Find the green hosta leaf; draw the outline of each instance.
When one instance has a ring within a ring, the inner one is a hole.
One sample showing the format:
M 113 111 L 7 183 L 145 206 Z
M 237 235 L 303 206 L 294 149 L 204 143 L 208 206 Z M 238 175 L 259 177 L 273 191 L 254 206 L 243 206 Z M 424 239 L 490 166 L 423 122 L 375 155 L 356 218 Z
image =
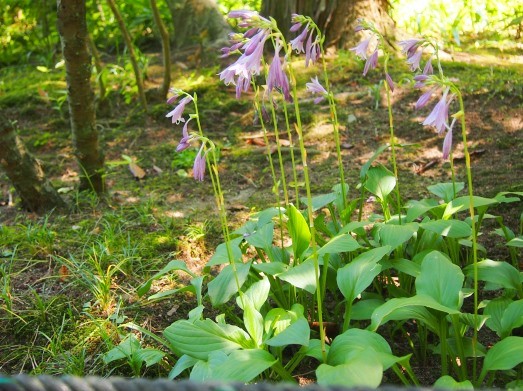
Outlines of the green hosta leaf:
M 361 247 L 357 241 L 349 234 L 342 234 L 332 238 L 332 239 L 319 249 L 317 253 L 320 256 L 326 254 L 339 253 L 355 251 Z
M 403 225 L 385 224 L 381 225 L 378 232 L 379 234 L 379 240 L 382 245 L 387 245 L 395 248 L 401 245 L 409 240 L 414 234 L 418 229 L 418 223 L 407 223 Z
M 420 227 L 426 230 L 433 232 L 442 236 L 453 238 L 458 238 L 469 237 L 472 232 L 471 228 L 466 222 L 458 220 L 437 220 L 419 224 Z
M 364 227 L 373 224 L 369 221 L 352 221 L 341 228 L 338 234 L 340 235 L 345 233 L 352 232 L 359 234 L 360 231 L 364 233 L 365 233 Z
M 407 203 L 407 214 L 406 216 L 407 222 L 411 222 L 428 211 L 429 211 L 440 206 L 436 200 L 432 199 L 425 199 L 418 201 L 412 200 Z
M 351 312 L 351 319 L 356 320 L 367 320 L 371 319 L 372 314 L 374 310 L 384 303 L 384 301 L 380 299 L 365 299 L 367 300 L 362 300 L 353 305 Z
M 288 228 L 292 241 L 292 246 L 294 255 L 296 259 L 300 259 L 305 250 L 309 247 L 311 236 L 309 227 L 305 219 L 298 209 L 293 205 L 289 205 L 287 212 L 289 219 L 288 224 Z
M 432 251 L 424 257 L 421 266 L 421 271 L 415 282 L 417 295 L 424 295 L 432 297 L 435 301 L 447 307 L 455 309 L 460 309 L 462 302 L 462 297 L 460 293 L 463 286 L 464 276 L 460 267 L 452 263 L 448 258 L 438 251 Z
M 243 296 L 250 300 L 250 301 L 254 306 L 255 309 L 259 311 L 260 309 L 267 300 L 269 294 L 270 288 L 270 283 L 267 277 L 263 276 L 262 280 L 256 282 L 249 287 Z M 238 306 L 243 309 L 242 301 L 240 297 L 237 297 L 236 301 Z
M 366 330 L 353 328 L 346 331 L 343 334 L 337 335 L 331 345 L 327 359 L 327 363 L 331 365 L 337 365 L 345 363 L 351 359 L 355 355 L 362 351 L 365 351 L 369 349 L 377 353 L 386 353 L 392 355 L 391 349 L 386 340 L 377 333 Z M 385 370 L 389 368 L 382 364 Z
M 221 243 L 216 249 L 214 254 L 208 262 L 206 266 L 212 266 L 230 263 L 227 247 L 226 243 Z M 242 262 L 242 254 L 241 250 L 238 246 L 242 241 L 244 237 L 239 237 L 229 241 L 230 248 L 235 262 Z
M 365 182 L 365 187 L 368 191 L 377 196 L 380 200 L 384 200 L 392 191 L 396 184 L 396 179 L 392 172 L 391 172 L 381 165 L 377 167 L 372 167 L 368 170 L 367 175 L 367 179 Z
M 472 383 L 468 380 L 463 381 L 459 382 L 455 380 L 451 377 L 446 375 L 439 378 L 434 384 L 435 389 L 458 390 L 474 390 Z
M 372 283 L 373 279 L 381 272 L 381 266 L 377 263 L 392 249 L 388 246 L 385 246 L 370 250 L 358 256 L 350 263 L 337 270 L 337 283 L 340 290 L 349 303 L 351 302 Z
M 165 353 L 159 350 L 151 348 L 143 348 L 145 349 L 140 349 L 136 354 L 136 356 L 141 362 L 145 362 L 147 368 L 148 367 L 149 367 L 160 362 L 165 355 Z
M 221 351 L 214 351 L 209 355 L 208 360 L 198 360 L 194 366 L 191 372 L 189 379 L 193 382 L 205 382 L 213 379 L 213 368 L 216 367 L 222 363 L 227 359 L 227 354 Z
M 508 336 L 514 328 L 521 327 L 523 324 L 523 299 L 520 299 L 509 304 L 505 310 L 501 319 L 501 329 L 502 331 L 501 338 Z
M 175 365 L 171 370 L 168 376 L 170 380 L 174 379 L 179 375 L 185 370 L 195 365 L 199 360 L 193 357 L 183 354 L 177 361 Z
M 303 289 L 312 294 L 315 294 L 316 289 L 315 267 L 312 260 L 308 260 L 296 266 L 290 268 L 285 272 L 278 275 L 280 279 L 288 282 L 292 285 L 299 288 Z
M 384 270 L 391 268 L 393 268 L 399 272 L 404 273 L 413 277 L 418 277 L 421 271 L 421 268 L 419 264 L 415 262 L 402 258 L 400 259 L 396 259 L 382 260 L 380 263 Z
M 507 246 L 517 247 L 519 248 L 523 248 L 523 238 L 521 237 L 516 237 L 507 242 Z
M 462 323 L 474 329 L 474 328 L 479 331 L 490 317 L 487 315 L 477 315 L 477 319 L 474 314 L 464 313 L 460 313 L 458 316 L 461 323 Z
M 216 323 L 209 319 L 192 321 L 180 320 L 173 323 L 164 330 L 164 334 L 168 341 L 178 349 L 182 353 L 200 360 L 207 360 L 210 354 L 217 351 L 227 354 L 235 350 L 252 347 L 252 342 L 249 336 L 245 331 L 238 327 L 230 325 Z
M 259 349 L 249 349 L 245 350 L 241 350 L 233 351 L 223 362 L 212 368 L 212 380 L 229 381 L 233 381 L 245 383 L 249 382 L 276 363 L 278 361 L 269 352 Z
M 276 276 L 288 270 L 289 266 L 281 262 L 270 262 L 268 263 L 263 263 L 253 264 L 253 268 L 258 271 L 267 274 L 267 275 Z
M 244 317 L 243 317 L 245 328 L 251 337 L 255 344 L 255 347 L 258 348 L 262 344 L 263 336 L 263 331 L 264 321 L 262 315 L 255 309 L 253 304 L 248 297 L 244 296 L 243 298 L 244 304 Z
M 126 336 L 119 345 L 113 348 L 102 356 L 105 364 L 108 364 L 114 361 L 119 360 L 125 358 L 129 358 L 134 355 L 137 351 L 141 349 L 141 345 L 140 342 L 135 335 L 131 333 Z
M 255 247 L 263 249 L 267 251 L 271 249 L 273 240 L 274 232 L 274 223 L 271 222 L 264 225 L 252 234 L 245 237 L 246 242 Z
M 321 362 L 323 362 L 322 345 L 320 340 L 318 339 L 311 339 L 308 346 L 305 346 L 300 349 L 306 356 L 312 357 Z M 330 345 L 325 345 L 327 356 L 330 349 Z
M 212 305 L 218 305 L 226 303 L 233 295 L 237 293 L 246 280 L 250 269 L 251 263 L 237 263 L 236 266 L 237 281 L 232 265 L 227 265 L 219 274 L 215 279 L 208 283 L 208 292 Z
M 521 283 L 520 274 L 518 270 L 508 263 L 503 261 L 495 261 L 487 259 L 477 263 L 478 275 L 478 279 L 499 285 L 507 289 L 521 290 Z M 474 275 L 473 265 L 469 265 L 463 269 L 467 276 L 472 278 Z
M 470 196 L 462 196 L 450 201 L 447 205 L 443 218 L 447 218 L 460 211 L 468 210 L 470 205 Z M 475 208 L 497 204 L 499 201 L 495 199 L 475 196 L 473 198 L 473 204 Z
M 137 289 L 137 293 L 140 298 L 147 293 L 150 289 L 153 281 L 159 278 L 172 271 L 177 270 L 181 270 L 195 278 L 195 275 L 189 270 L 184 262 L 180 260 L 172 260 L 163 268 L 144 283 Z
M 375 310 L 372 315 L 369 330 L 374 331 L 381 325 L 391 320 L 397 320 L 416 319 L 422 322 L 435 333 L 439 333 L 439 320 L 426 308 L 430 308 L 448 314 L 460 314 L 458 310 L 444 306 L 433 299 L 432 297 L 424 295 L 418 295 L 408 298 L 395 298 L 386 302 Z
M 330 385 L 340 385 L 346 387 L 366 387 L 377 388 L 381 382 L 383 374 L 383 368 L 373 353 L 362 351 L 344 364 L 333 366 L 325 364 L 321 364 L 316 371 L 317 383 L 323 386 Z
M 439 197 L 448 203 L 455 198 L 455 195 L 464 189 L 464 182 L 457 182 L 453 183 L 440 183 L 426 187 L 433 194 Z
M 503 333 L 503 327 L 501 323 L 501 320 L 505 311 L 508 306 L 512 301 L 508 298 L 503 297 L 494 299 L 488 302 L 483 312 L 484 314 L 489 316 L 489 319 L 487 319 L 486 324 L 489 328 L 497 333 L 500 338 Z
M 260 227 L 264 226 L 266 224 L 271 221 L 274 217 L 279 215 L 281 213 L 285 213 L 285 210 L 282 208 L 274 207 L 270 207 L 270 208 L 263 210 L 252 217 L 257 220 L 257 226 Z
M 337 197 L 337 193 L 330 193 L 326 194 L 320 195 L 313 197 L 312 198 L 312 207 L 313 211 L 316 211 L 335 201 Z M 307 205 L 307 200 L 306 198 L 302 198 L 302 202 Z
M 373 155 L 362 167 L 360 171 L 360 180 L 363 182 L 371 165 L 379 155 L 389 147 L 388 145 L 382 145 L 377 149 Z
M 494 345 L 487 353 L 485 357 L 482 372 L 485 372 L 495 370 L 508 370 L 523 362 L 523 337 L 509 336 Z
M 270 346 L 285 346 L 293 344 L 306 346 L 309 344 L 310 332 L 309 324 L 305 318 L 300 318 L 292 323 L 286 328 L 275 336 L 267 341 L 266 340 L 266 344 Z

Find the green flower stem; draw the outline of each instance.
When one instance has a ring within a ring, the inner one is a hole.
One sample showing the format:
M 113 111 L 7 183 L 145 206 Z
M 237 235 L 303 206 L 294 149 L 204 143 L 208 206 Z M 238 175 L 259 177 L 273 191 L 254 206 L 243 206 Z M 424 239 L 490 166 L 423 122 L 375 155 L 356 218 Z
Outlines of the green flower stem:
M 401 204 L 400 189 L 398 171 L 396 157 L 396 145 L 394 131 L 394 124 L 391 101 L 391 94 L 390 87 L 386 81 L 384 82 L 385 87 L 387 99 L 387 103 L 389 122 L 390 138 L 390 142 L 392 158 L 393 172 L 396 179 L 396 184 L 395 188 L 397 208 L 399 223 L 401 226 Z M 388 73 L 388 66 L 389 56 L 387 52 L 385 52 L 384 69 L 386 76 Z
M 288 112 L 287 102 L 285 100 L 283 103 L 283 109 L 285 118 L 287 134 L 289 139 L 290 146 L 289 148 L 290 152 L 292 169 L 293 175 L 293 182 L 294 180 L 293 186 L 295 190 L 295 199 L 296 207 L 299 208 L 300 201 L 299 196 L 299 192 L 298 177 L 295 160 L 293 139 Z
M 334 139 L 335 140 L 337 156 L 339 172 L 342 193 L 343 211 L 347 208 L 347 198 L 345 190 L 345 178 L 344 173 L 343 160 L 341 152 L 341 145 L 339 133 L 339 123 L 337 113 L 336 105 L 333 94 L 331 90 L 325 58 L 325 54 L 323 46 L 323 40 L 320 41 L 321 56 L 325 83 L 325 87 L 328 93 L 328 100 L 330 109 L 331 119 L 333 127 Z M 317 29 L 318 34 L 321 34 L 320 30 Z
M 285 205 L 289 205 L 289 200 L 287 188 L 287 184 L 285 171 L 285 167 L 283 161 L 280 141 L 279 134 L 278 123 L 272 97 L 269 93 L 269 101 L 271 102 L 270 106 L 271 110 L 271 114 L 274 130 L 275 136 L 275 140 L 277 151 L 280 170 L 280 176 L 282 184 L 283 194 L 284 192 Z M 268 154 L 271 154 L 270 148 L 268 148 Z
M 231 266 L 240 298 L 243 304 L 243 294 L 239 280 L 235 261 L 230 243 L 230 236 L 226 209 L 218 171 L 218 166 L 215 145 L 208 139 L 204 136 L 200 120 L 197 101 L 197 95 L 195 92 L 193 98 L 195 109 L 195 116 L 199 133 L 201 140 L 204 144 L 205 153 L 210 149 L 209 151 L 211 155 L 212 163 L 206 158 L 213 187 L 216 203 L 219 211 L 223 235 L 224 237 L 229 263 Z M 210 143 L 210 148 L 206 145 Z
M 460 90 L 456 86 L 452 85 L 451 87 L 456 94 L 459 102 L 461 121 L 462 136 L 465 159 L 467 176 L 469 199 L 469 211 L 471 220 L 472 236 L 473 264 L 473 278 L 474 300 L 474 323 L 477 324 L 478 320 L 478 266 L 477 243 L 477 235 L 475 222 L 474 199 L 471 164 L 470 154 L 469 153 L 467 143 L 467 132 L 465 116 L 465 110 L 463 98 Z M 473 352 L 473 379 L 476 379 L 477 371 L 476 344 L 477 344 L 478 331 L 476 327 L 474 327 L 472 346 Z
M 456 198 L 457 191 L 456 190 L 456 183 L 455 170 L 453 153 L 451 150 L 449 157 L 451 172 L 451 177 L 453 188 L 453 198 Z

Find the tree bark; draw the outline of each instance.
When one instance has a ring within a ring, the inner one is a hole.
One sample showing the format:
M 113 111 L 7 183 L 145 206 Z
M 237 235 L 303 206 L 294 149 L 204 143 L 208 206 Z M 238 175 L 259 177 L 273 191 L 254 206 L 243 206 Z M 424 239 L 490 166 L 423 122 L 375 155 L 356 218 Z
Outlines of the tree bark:
M 114 0 L 106 0 L 114 16 L 117 21 L 124 40 L 129 53 L 129 57 L 132 65 L 138 90 L 139 98 L 142 106 L 145 112 L 148 112 L 148 108 L 142 76 L 141 72 L 136 56 L 133 43 L 130 35 L 124 21 L 122 16 Z
M 9 124 L 5 118 L 1 118 L 0 127 L 0 164 L 6 173 L 8 177 L 21 199 L 23 207 L 33 212 L 42 213 L 56 209 L 60 209 L 66 206 L 63 200 L 47 179 L 40 162 L 33 157 L 27 150 L 13 127 Z
M 334 46 L 347 49 L 358 43 L 361 37 L 354 33 L 358 17 L 374 23 L 380 32 L 386 37 L 393 38 L 395 33 L 394 28 L 394 23 L 388 14 L 389 4 L 388 0 L 290 0 L 286 1 L 274 0 L 263 0 L 261 13 L 265 16 L 271 16 L 275 18 L 283 32 L 287 32 L 292 12 L 312 17 L 315 22 L 326 36 L 325 46 Z
M 159 11 L 157 5 L 156 0 L 150 0 L 150 3 L 155 23 L 158 28 L 160 34 L 162 47 L 163 58 L 164 72 L 164 76 L 160 92 L 162 98 L 165 99 L 167 96 L 171 81 L 171 73 L 170 50 L 170 41 L 168 32 L 166 27 L 162 19 Z
M 88 34 L 86 22 L 86 15 L 85 0 L 57 0 L 58 28 L 61 37 L 63 54 L 65 62 L 69 109 L 71 120 L 71 126 L 73 143 L 77 160 L 80 166 L 80 190 L 92 190 L 99 194 L 104 191 L 103 169 L 104 157 L 99 147 L 98 134 L 95 124 L 95 117 L 94 94 L 90 84 L 91 72 L 91 58 L 88 48 Z

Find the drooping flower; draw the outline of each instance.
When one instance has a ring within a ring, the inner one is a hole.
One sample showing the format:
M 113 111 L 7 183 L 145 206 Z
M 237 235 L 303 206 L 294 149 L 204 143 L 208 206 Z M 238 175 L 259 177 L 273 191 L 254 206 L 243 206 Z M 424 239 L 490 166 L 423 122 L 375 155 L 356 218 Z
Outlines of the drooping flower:
M 395 86 L 395 85 L 391 77 L 388 73 L 385 74 L 386 80 L 386 81 L 391 92 L 394 92 Z
M 449 89 L 447 88 L 439 102 L 435 106 L 432 111 L 422 124 L 426 126 L 434 126 L 440 135 L 448 126 L 448 111 L 449 107 L 452 97 L 447 100 Z
M 319 94 L 320 96 L 314 99 L 314 103 L 317 104 L 324 100 L 328 93 L 327 91 L 320 83 L 317 76 L 315 78 L 311 78 L 311 82 L 307 83 L 306 84 L 306 88 L 311 94 L 316 95 L 314 94 Z
M 315 31 L 309 20 L 307 22 L 307 18 L 301 15 L 293 14 L 292 19 L 293 25 L 290 31 L 295 32 L 306 23 L 305 27 L 297 37 L 290 41 L 292 50 L 294 50 L 298 53 L 305 53 L 306 59 L 305 64 L 306 66 L 317 61 L 320 57 L 321 51 L 319 43 L 319 37 L 315 37 Z
M 432 96 L 432 95 L 437 89 L 437 87 L 436 87 L 427 91 L 423 94 L 420 97 L 417 101 L 415 107 L 417 109 L 423 108 L 429 101 Z
M 354 52 L 359 58 L 367 60 L 367 51 L 372 37 L 369 37 L 369 38 L 362 41 L 356 46 L 352 48 L 348 49 Z
M 411 71 L 415 71 L 415 70 L 420 68 L 420 63 L 422 56 L 422 50 L 416 50 L 412 55 L 408 56 L 407 60 L 407 64 L 411 65 L 410 66 Z
M 412 38 L 414 39 L 410 39 L 404 40 L 399 42 L 399 44 L 402 48 L 402 52 L 406 54 L 409 59 L 415 52 L 416 52 L 418 48 L 423 42 L 423 41 L 424 40 Z
M 290 41 L 291 47 L 294 50 L 299 54 L 300 53 L 304 53 L 305 51 L 305 44 L 308 32 L 308 24 L 297 37 Z
M 421 88 L 425 86 L 425 81 L 429 79 L 429 77 L 428 75 L 420 74 L 413 77 L 416 82 L 414 86 L 414 88 L 420 89 Z
M 366 76 L 367 72 L 371 69 L 372 69 L 376 68 L 378 60 L 378 51 L 376 48 L 373 53 L 371 55 L 367 60 L 364 67 L 363 76 Z
M 432 56 L 427 62 L 424 67 L 423 71 L 423 75 L 429 75 L 433 74 L 432 60 Z
M 190 117 L 185 123 L 182 130 L 182 136 L 176 149 L 176 152 L 180 152 L 186 149 L 190 146 L 190 142 L 192 141 L 193 137 L 193 136 L 188 133 L 188 126 L 189 122 L 194 118 Z
M 443 143 L 442 151 L 443 153 L 443 159 L 447 160 L 449 158 L 451 149 L 452 149 L 453 128 L 456 121 L 456 118 L 454 118 L 450 126 L 447 130 Z
M 293 101 L 290 94 L 290 90 L 289 81 L 287 75 L 283 70 L 279 54 L 280 47 L 277 43 L 275 49 L 275 54 L 270 65 L 267 80 L 267 87 L 269 92 L 276 88 L 280 88 L 282 93 L 284 97 L 287 101 Z
M 180 122 L 185 122 L 185 120 L 182 116 L 185 109 L 186 104 L 193 100 L 192 96 L 187 96 L 182 99 L 174 109 L 166 115 L 167 118 L 171 117 L 172 123 L 176 123 L 177 124 Z
M 193 175 L 194 179 L 199 181 L 203 181 L 205 172 L 206 164 L 206 156 L 208 151 L 204 153 L 204 143 L 200 148 L 194 161 L 193 168 Z

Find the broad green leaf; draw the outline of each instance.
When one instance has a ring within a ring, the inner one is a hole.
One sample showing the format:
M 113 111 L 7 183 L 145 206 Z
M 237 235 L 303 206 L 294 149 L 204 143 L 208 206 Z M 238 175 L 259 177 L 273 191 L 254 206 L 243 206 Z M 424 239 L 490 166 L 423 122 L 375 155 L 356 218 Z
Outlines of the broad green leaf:
M 372 314 L 374 310 L 385 302 L 381 299 L 367 299 L 356 302 L 353 306 L 351 312 L 351 319 L 356 320 L 367 320 L 371 319 Z
M 207 360 L 210 353 L 218 351 L 227 354 L 235 350 L 252 347 L 252 342 L 248 334 L 243 330 L 238 327 L 230 325 L 216 323 L 209 319 L 192 321 L 180 320 L 173 323 L 164 330 L 165 337 L 182 353 L 200 360 Z
M 460 343 L 462 344 L 463 348 L 464 357 L 484 357 L 486 353 L 486 349 L 483 345 L 477 342 L 473 346 L 473 341 L 471 337 L 460 337 Z M 460 355 L 457 343 L 456 338 L 447 338 L 447 344 L 449 352 L 453 355 L 458 356 Z M 433 348 L 433 353 L 437 354 L 441 354 L 441 344 L 440 344 Z
M 257 220 L 257 227 L 261 227 L 271 221 L 274 217 L 279 215 L 281 213 L 285 213 L 285 209 L 276 207 L 271 207 L 269 208 L 264 210 L 254 215 L 253 218 Z
M 369 221 L 352 221 L 341 228 L 338 234 L 340 235 L 346 233 L 350 232 L 354 232 L 356 233 L 361 230 L 365 232 L 362 228 L 371 224 L 373 224 Z
M 289 205 L 287 212 L 289 218 L 288 225 L 288 230 L 292 240 L 293 253 L 296 259 L 300 259 L 305 250 L 309 247 L 311 236 L 310 232 L 309 227 L 305 219 L 298 209 L 293 205 Z
M 304 346 L 299 350 L 302 352 L 307 356 L 312 357 L 321 362 L 323 361 L 322 346 L 321 341 L 318 339 L 311 339 L 308 346 Z M 330 349 L 330 345 L 325 345 L 327 356 Z
M 180 260 L 172 260 L 164 267 L 160 271 L 155 274 L 137 289 L 137 293 L 140 298 L 147 293 L 150 289 L 153 281 L 159 278 L 172 271 L 176 270 L 180 270 L 185 272 L 195 278 L 195 275 L 189 270 L 184 262 Z
M 236 263 L 236 278 L 234 272 L 233 265 L 227 265 L 219 274 L 215 279 L 208 283 L 208 292 L 212 305 L 218 305 L 226 303 L 234 294 L 238 293 L 238 289 L 243 285 L 247 278 L 250 269 L 251 263 Z
M 183 354 L 177 361 L 175 365 L 171 370 L 168 376 L 170 380 L 174 379 L 179 375 L 185 370 L 195 365 L 199 360 L 193 357 Z
M 460 267 L 452 263 L 448 258 L 438 251 L 432 251 L 424 257 L 421 266 L 421 271 L 415 282 L 417 294 L 429 296 L 442 305 L 456 310 L 460 308 L 462 303 L 462 297 L 460 293 L 463 286 L 464 276 Z
M 451 377 L 446 375 L 439 378 L 434 384 L 435 389 L 458 390 L 474 390 L 472 383 L 468 380 L 463 381 L 459 382 L 455 380 Z
M 361 247 L 357 241 L 349 234 L 342 234 L 332 238 L 332 239 L 319 249 L 317 253 L 320 256 L 326 254 L 338 253 L 355 251 Z
M 281 262 L 271 262 L 267 263 L 259 263 L 253 264 L 253 268 L 258 271 L 267 274 L 267 275 L 276 276 L 284 272 L 289 269 L 289 266 Z
M 472 232 L 471 228 L 466 222 L 458 220 L 437 220 L 419 224 L 420 227 L 426 230 L 433 232 L 442 236 L 453 238 L 458 238 L 469 237 Z
M 508 263 L 503 261 L 495 261 L 487 259 L 477 263 L 478 275 L 478 280 L 485 281 L 499 285 L 507 289 L 521 290 L 521 283 L 520 274 L 518 270 Z M 472 278 L 474 275 L 474 269 L 472 264 L 463 269 L 467 276 Z
M 438 319 L 426 309 L 429 308 L 448 314 L 460 314 L 458 310 L 442 305 L 429 296 L 423 295 L 417 295 L 409 298 L 395 298 L 386 302 L 375 310 L 372 315 L 369 330 L 374 331 L 381 325 L 391 320 L 397 320 L 416 319 L 423 322 L 435 333 L 439 333 L 439 324 Z
M 308 260 L 296 266 L 290 268 L 286 271 L 278 275 L 280 279 L 288 282 L 292 285 L 299 288 L 303 289 L 312 294 L 314 294 L 316 290 L 316 279 L 315 268 L 314 264 L 312 260 Z
M 486 324 L 489 328 L 497 333 L 500 338 L 503 333 L 503 327 L 501 323 L 501 320 L 505 311 L 508 306 L 512 301 L 509 298 L 501 297 L 489 301 L 486 306 L 483 312 L 484 314 L 489 316 L 489 319 L 487 319 Z
M 255 247 L 264 249 L 266 251 L 272 248 L 272 245 L 274 233 L 274 223 L 271 222 L 266 224 L 257 230 L 253 233 L 245 237 L 246 242 Z
M 244 315 L 243 317 L 245 328 L 251 337 L 254 342 L 256 348 L 258 348 L 262 345 L 263 335 L 264 321 L 262 316 L 255 308 L 253 304 L 250 299 L 244 295 L 243 297 Z M 242 299 L 240 297 L 240 302 Z
M 523 238 L 521 237 L 516 237 L 507 242 L 507 246 L 522 248 L 523 248 Z
M 381 266 L 377 263 L 392 249 L 388 246 L 385 246 L 370 250 L 358 256 L 350 263 L 337 270 L 337 283 L 340 290 L 349 303 L 351 302 L 372 283 L 373 279 L 381 272 Z
M 299 304 L 293 304 L 290 311 L 285 310 L 282 308 L 274 308 L 267 313 L 264 320 L 264 327 L 265 333 L 269 335 L 272 333 L 276 335 L 282 332 L 287 328 L 294 322 L 301 318 L 305 318 L 303 314 L 304 310 L 303 306 Z
M 222 243 L 216 247 L 215 252 L 206 265 L 207 266 L 214 266 L 223 264 L 230 263 L 229 256 L 226 243 Z M 230 248 L 234 262 L 242 262 L 242 254 L 241 250 L 238 246 L 242 241 L 244 237 L 239 237 L 229 241 Z
M 149 367 L 160 362 L 165 355 L 165 353 L 159 350 L 151 348 L 144 348 L 139 350 L 136 354 L 137 360 L 138 358 L 141 362 L 145 362 L 147 368 L 148 367 Z
M 464 182 L 458 182 L 452 183 L 440 183 L 426 187 L 433 194 L 439 197 L 447 203 L 454 199 L 456 194 L 463 190 L 465 186 Z
M 502 334 L 501 339 L 511 334 L 512 330 L 523 325 L 523 299 L 520 299 L 509 304 L 505 310 L 501 319 Z
M 495 344 L 487 353 L 484 360 L 483 371 L 502 370 L 508 370 L 523 362 L 523 337 L 513 336 L 509 336 Z
M 306 346 L 309 344 L 310 332 L 310 328 L 308 323 L 306 319 L 302 317 L 292 323 L 286 328 L 275 336 L 271 338 L 267 341 L 265 343 L 270 346 L 285 346 L 293 344 Z
M 407 213 L 406 218 L 407 222 L 411 222 L 428 211 L 433 209 L 439 207 L 439 205 L 437 201 L 433 199 L 424 199 L 419 201 L 413 200 L 409 201 L 406 206 L 407 208 Z
M 391 172 L 381 165 L 377 167 L 372 167 L 368 170 L 367 174 L 367 178 L 365 182 L 365 187 L 368 191 L 376 196 L 381 200 L 383 200 L 391 193 L 394 188 L 396 184 L 396 179 L 392 172 Z
M 361 351 L 372 350 L 377 353 L 383 353 L 392 354 L 390 347 L 386 340 L 377 333 L 361 329 L 354 328 L 346 331 L 342 334 L 336 336 L 331 345 L 327 359 L 327 364 L 335 366 L 336 365 L 344 364 Z M 386 371 L 387 367 L 381 363 L 384 367 Z
M 318 384 L 323 386 L 334 385 L 338 385 L 346 387 L 364 387 L 377 388 L 381 382 L 383 374 L 383 368 L 373 353 L 363 351 L 344 364 L 336 366 L 332 366 L 327 364 L 321 364 L 316 371 L 316 376 Z
M 313 211 L 316 211 L 335 201 L 337 197 L 337 193 L 327 193 L 329 194 L 324 194 L 313 197 L 312 198 L 312 207 Z M 307 204 L 307 198 L 303 197 L 302 196 L 301 201 L 305 204 Z
M 227 359 L 227 354 L 221 351 L 214 351 L 209 355 L 208 360 L 198 360 L 191 371 L 189 379 L 193 382 L 205 382 L 209 381 L 213 379 L 213 369 L 222 363 Z
M 399 272 L 404 273 L 413 277 L 418 277 L 421 271 L 421 268 L 419 264 L 409 260 L 403 258 L 399 259 L 391 259 L 379 261 L 384 270 L 391 268 L 393 268 Z
M 222 362 L 218 365 L 212 368 L 212 380 L 231 381 L 245 383 L 249 382 L 276 363 L 277 359 L 272 356 L 269 352 L 261 349 L 247 349 L 234 351 Z
M 125 358 L 129 358 L 137 352 L 141 347 L 140 342 L 134 334 L 130 333 L 124 338 L 120 344 L 116 346 L 102 356 L 104 363 L 107 364 L 111 363 L 111 362 Z
M 409 240 L 414 234 L 418 229 L 418 223 L 407 223 L 402 225 L 386 224 L 381 225 L 378 232 L 379 236 L 379 240 L 382 245 L 387 245 L 396 248 Z
M 453 200 L 448 203 L 444 213 L 444 218 L 447 218 L 460 211 L 468 210 L 470 205 L 470 196 L 463 196 L 457 198 Z M 475 208 L 497 204 L 498 200 L 490 198 L 486 198 L 477 196 L 473 196 L 473 204 Z
M 371 158 L 363 165 L 360 171 L 360 180 L 363 182 L 371 165 L 382 152 L 386 150 L 386 149 L 390 146 L 386 144 L 381 146 L 375 151 L 375 152 Z
M 253 304 L 255 309 L 259 311 L 262 306 L 264 305 L 267 300 L 269 294 L 270 288 L 270 283 L 267 277 L 264 276 L 261 280 L 256 282 L 249 287 L 245 292 L 243 296 L 249 299 L 252 304 Z M 243 309 L 241 298 L 237 297 L 236 301 L 238 306 Z
M 491 316 L 478 314 L 477 317 L 473 314 L 467 313 L 460 313 L 458 316 L 460 322 L 474 329 L 474 328 L 479 331 L 490 317 Z
M 193 285 L 196 294 L 197 302 L 198 306 L 202 305 L 202 291 L 204 276 L 199 276 L 190 280 L 190 283 L 192 287 Z

